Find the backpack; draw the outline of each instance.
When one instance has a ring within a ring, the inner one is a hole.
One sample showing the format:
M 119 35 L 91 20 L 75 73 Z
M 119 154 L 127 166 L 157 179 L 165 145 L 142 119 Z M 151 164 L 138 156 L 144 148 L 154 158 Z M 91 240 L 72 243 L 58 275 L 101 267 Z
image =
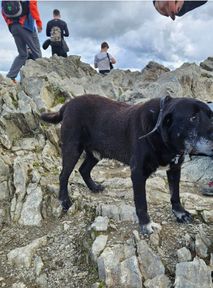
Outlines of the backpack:
M 29 13 L 29 6 L 27 1 L 9 1 L 3 0 L 2 3 L 2 11 L 5 16 L 12 19 L 14 18 L 18 18 Z
M 50 33 L 50 37 L 51 45 L 54 46 L 61 46 L 62 44 L 62 40 L 61 29 L 57 26 L 53 26 L 51 29 Z

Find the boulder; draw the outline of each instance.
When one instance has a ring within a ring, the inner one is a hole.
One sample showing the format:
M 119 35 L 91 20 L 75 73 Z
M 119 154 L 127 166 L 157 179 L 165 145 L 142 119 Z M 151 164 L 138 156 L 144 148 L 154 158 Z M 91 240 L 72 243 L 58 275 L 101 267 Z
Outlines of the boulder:
M 132 257 L 126 259 L 120 263 L 120 287 L 127 288 L 133 287 L 136 288 L 142 288 L 142 278 L 139 267 L 137 258 L 136 256 L 132 256 Z
M 202 287 L 211 288 L 212 286 L 211 276 L 211 272 L 203 260 L 197 257 L 191 262 L 183 262 L 176 264 L 176 269 L 175 288 L 183 288 L 187 287 L 191 288 L 198 287 Z
M 140 269 L 144 278 L 147 280 L 148 279 L 152 279 L 157 276 L 165 273 L 165 268 L 159 256 L 155 254 L 152 250 L 148 245 L 145 240 L 142 240 L 137 243 L 137 248 L 139 261 L 140 265 Z
M 171 288 L 172 286 L 172 284 L 170 280 L 167 276 L 162 274 L 162 275 L 157 276 L 150 280 L 149 279 L 144 282 L 144 286 L 147 288 Z
M 104 232 L 104 231 L 106 232 L 108 228 L 108 225 L 109 221 L 108 217 L 104 216 L 106 217 L 99 216 L 97 217 L 96 217 L 94 222 L 92 223 L 91 228 L 92 229 L 97 232 Z
M 92 245 L 91 250 L 91 257 L 94 262 L 96 262 L 98 257 L 104 249 L 106 245 L 108 238 L 108 236 L 106 235 L 99 235 L 95 240 Z
M 17 267 L 22 266 L 26 268 L 29 268 L 32 262 L 32 260 L 36 252 L 39 248 L 40 247 L 47 244 L 47 238 L 45 235 L 44 237 L 33 240 L 31 243 L 23 247 L 12 249 L 7 255 L 8 261 L 10 265 L 13 265 Z
M 178 260 L 178 262 L 185 262 L 190 261 L 192 260 L 192 256 L 190 251 L 186 247 L 182 247 L 184 248 L 180 248 L 177 252 Z

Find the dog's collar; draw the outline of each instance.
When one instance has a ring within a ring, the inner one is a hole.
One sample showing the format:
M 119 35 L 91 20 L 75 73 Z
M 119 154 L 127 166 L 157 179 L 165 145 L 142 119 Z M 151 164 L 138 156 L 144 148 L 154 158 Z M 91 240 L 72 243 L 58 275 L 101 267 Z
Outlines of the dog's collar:
M 155 126 L 151 131 L 146 134 L 139 137 L 139 140 L 146 138 L 146 137 L 151 135 L 152 134 L 156 131 L 157 131 L 160 126 L 162 119 L 163 112 L 166 101 L 171 97 L 167 95 L 167 96 L 162 97 L 160 100 L 160 110 L 159 112 L 157 121 Z
M 185 154 L 184 151 L 179 152 L 181 153 L 176 154 L 176 156 L 172 159 L 171 163 L 172 161 L 172 163 L 177 165 L 183 158 Z
M 172 161 L 174 164 L 178 164 L 179 161 L 182 155 L 178 154 L 172 159 Z

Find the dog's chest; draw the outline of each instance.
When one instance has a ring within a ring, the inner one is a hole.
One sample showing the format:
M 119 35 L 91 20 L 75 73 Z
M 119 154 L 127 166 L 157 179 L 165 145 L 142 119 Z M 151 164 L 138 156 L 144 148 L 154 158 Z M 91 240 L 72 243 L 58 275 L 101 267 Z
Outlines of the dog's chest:
M 166 157 L 161 157 L 160 161 L 159 162 L 159 167 L 162 167 L 167 170 L 169 169 L 170 165 L 177 165 L 181 163 L 182 159 L 182 155 L 180 154 L 175 154 L 177 155 L 173 155 L 169 157 L 168 158 L 168 154 Z

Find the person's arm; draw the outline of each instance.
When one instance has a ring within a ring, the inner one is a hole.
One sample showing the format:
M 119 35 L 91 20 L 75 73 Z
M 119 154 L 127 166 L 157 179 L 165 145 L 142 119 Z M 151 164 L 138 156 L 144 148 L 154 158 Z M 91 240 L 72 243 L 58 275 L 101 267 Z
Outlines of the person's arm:
M 174 20 L 175 20 L 175 16 L 182 16 L 186 13 L 206 3 L 208 1 L 189 1 L 177 0 L 179 1 L 172 0 L 168 1 L 164 0 L 159 1 L 157 0 L 155 1 L 153 1 L 154 6 L 158 12 L 162 15 L 169 17 L 170 17 Z
M 98 68 L 97 60 L 97 56 L 95 56 L 94 61 L 94 67 L 97 68 Z
M 208 1 L 184 1 L 184 3 L 181 9 L 177 14 L 177 16 L 182 16 L 186 13 L 198 7 L 199 7 L 207 2 Z
M 50 31 L 51 32 L 50 24 L 48 21 L 46 28 L 46 36 L 48 37 L 52 36 L 51 35 Z
M 37 5 L 37 1 L 32 1 L 30 0 L 29 3 L 29 9 L 32 16 L 36 22 L 37 28 L 39 33 L 40 32 L 42 31 L 42 22 L 40 18 L 40 16 Z
M 66 22 L 64 22 L 64 25 L 63 36 L 68 37 L 69 36 L 69 32 Z
M 112 64 L 115 64 L 116 63 L 116 59 L 113 57 L 112 56 L 112 55 L 108 53 L 109 55 L 110 60 Z

